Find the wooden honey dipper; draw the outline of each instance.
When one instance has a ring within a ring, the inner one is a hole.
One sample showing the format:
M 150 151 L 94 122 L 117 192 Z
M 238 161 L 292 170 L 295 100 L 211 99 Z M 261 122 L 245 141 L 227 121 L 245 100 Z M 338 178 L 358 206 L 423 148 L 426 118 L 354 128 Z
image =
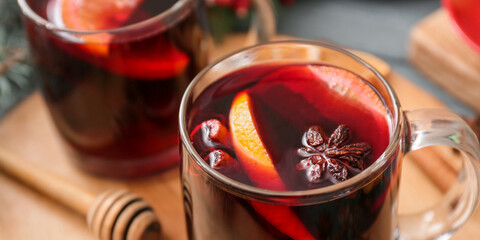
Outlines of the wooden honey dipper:
M 38 167 L 16 155 L 0 148 L 0 170 L 24 183 L 38 191 L 67 206 L 86 217 L 88 226 L 97 238 L 101 240 L 115 240 L 119 239 L 136 240 L 159 239 L 161 234 L 161 227 L 151 207 L 142 199 L 138 196 L 126 190 L 108 190 L 97 196 L 91 192 L 50 173 Z

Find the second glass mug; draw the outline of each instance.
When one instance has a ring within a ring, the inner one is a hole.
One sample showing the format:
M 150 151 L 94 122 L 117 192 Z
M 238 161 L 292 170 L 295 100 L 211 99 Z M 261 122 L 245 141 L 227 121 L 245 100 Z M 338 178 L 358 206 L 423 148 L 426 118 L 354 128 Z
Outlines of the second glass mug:
M 40 81 L 40 86 L 54 122 L 76 163 L 85 170 L 105 176 L 118 177 L 137 177 L 158 171 L 178 163 L 178 146 L 177 119 L 181 95 L 193 77 L 208 63 L 212 49 L 212 42 L 206 22 L 207 7 L 205 0 L 135 1 L 141 5 L 132 8 L 112 1 L 80 1 L 82 10 L 78 10 L 77 1 L 69 0 L 18 0 L 25 20 L 27 33 Z M 270 1 L 256 1 L 257 18 L 250 31 L 258 34 L 258 41 L 267 41 L 274 33 L 275 23 Z M 108 16 L 109 10 L 116 15 Z
M 179 118 L 182 159 L 182 181 L 185 211 L 189 239 L 302 239 L 307 235 L 317 239 L 440 239 L 449 236 L 465 223 L 475 210 L 479 201 L 480 174 L 475 164 L 479 162 L 480 152 L 479 143 L 474 133 L 460 117 L 448 111 L 430 110 L 403 111 L 394 91 L 387 81 L 371 66 L 358 57 L 343 49 L 321 42 L 292 41 L 272 43 L 247 48 L 231 54 L 210 65 L 201 72 L 188 87 L 181 103 Z M 280 191 L 266 190 L 241 183 L 231 179 L 212 169 L 200 156 L 192 144 L 189 134 L 194 126 L 190 126 L 193 115 L 190 108 L 200 94 L 209 86 L 225 75 L 240 69 L 262 64 L 279 62 L 286 63 L 311 63 L 337 66 L 354 72 L 374 86 L 385 101 L 390 113 L 390 138 L 388 146 L 381 156 L 370 166 L 357 175 L 343 182 L 322 188 L 299 191 Z M 460 150 L 464 157 L 462 170 L 456 183 L 437 205 L 423 212 L 407 216 L 397 215 L 397 205 L 399 181 L 403 156 L 407 153 L 431 145 L 449 145 Z M 252 205 L 262 205 L 271 210 L 287 207 L 302 221 L 309 227 L 306 235 L 302 235 L 302 229 L 293 229 L 263 218 Z

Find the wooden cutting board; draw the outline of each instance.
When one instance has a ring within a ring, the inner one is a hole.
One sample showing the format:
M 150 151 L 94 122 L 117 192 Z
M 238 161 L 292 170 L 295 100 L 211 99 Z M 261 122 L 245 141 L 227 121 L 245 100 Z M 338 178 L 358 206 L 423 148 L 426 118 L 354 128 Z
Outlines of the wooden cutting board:
M 440 9 L 426 17 L 413 28 L 411 32 L 408 53 L 409 61 L 432 81 L 480 113 L 480 54 L 467 44 L 462 38 L 445 10 Z
M 115 187 L 125 187 L 145 198 L 152 206 L 162 224 L 164 231 L 164 239 L 186 239 L 186 233 L 182 202 L 179 169 L 174 168 L 147 178 L 130 181 L 121 181 L 101 178 L 89 175 L 74 167 L 64 151 L 59 137 L 47 112 L 45 104 L 39 93 L 34 93 L 0 121 L 0 146 L 7 149 L 48 170 L 72 182 L 96 192 L 101 192 L 108 188 Z M 47 240 L 64 239 L 78 240 L 94 239 L 92 234 L 88 230 L 83 217 L 77 214 L 8 177 L 0 173 L 0 205 L 2 209 L 0 213 L 0 239 L 43 239 Z M 407 156 L 403 164 L 402 179 L 399 204 L 401 213 L 412 213 L 430 206 L 439 200 L 441 196 L 441 192 L 417 166 Z M 405 109 L 426 108 L 445 108 L 442 104 L 434 98 L 396 73 L 390 73 L 388 79 L 398 94 Z M 472 239 L 480 235 L 480 231 L 477 227 L 480 223 L 480 217 L 478 212 L 452 239 Z M 383 71 L 390 71 L 386 67 Z

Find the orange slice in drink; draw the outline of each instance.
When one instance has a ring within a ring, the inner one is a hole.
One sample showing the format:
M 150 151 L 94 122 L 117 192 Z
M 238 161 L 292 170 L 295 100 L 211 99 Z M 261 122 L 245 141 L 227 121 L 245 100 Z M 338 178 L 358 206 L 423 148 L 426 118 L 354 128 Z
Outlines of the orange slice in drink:
M 233 147 L 237 156 L 237 158 L 245 172 L 255 186 L 262 188 L 281 191 L 286 189 L 286 188 L 275 168 L 274 164 L 267 151 L 257 131 L 254 120 L 251 99 L 247 92 L 244 91 L 237 94 L 234 99 L 230 110 L 229 119 Z M 310 233 L 303 224 L 288 206 L 272 205 L 251 201 L 250 203 L 254 209 L 270 223 L 280 231 L 293 239 L 314 239 Z
M 239 161 L 250 179 L 258 187 L 268 189 L 281 191 L 286 189 L 274 166 L 273 162 L 268 153 L 257 132 L 252 114 L 251 99 L 247 92 L 240 92 L 234 99 L 230 110 L 229 121 L 231 132 L 233 145 Z
M 112 29 L 120 27 L 128 20 L 136 8 L 141 4 L 143 0 L 104 0 L 100 1 L 94 0 L 62 0 L 61 5 L 62 18 L 66 27 L 74 30 L 89 31 Z M 86 41 L 85 48 L 98 55 L 103 56 L 108 55 L 109 47 L 108 43 L 110 42 L 114 35 L 107 33 L 99 33 L 95 34 L 82 35 L 79 37 Z

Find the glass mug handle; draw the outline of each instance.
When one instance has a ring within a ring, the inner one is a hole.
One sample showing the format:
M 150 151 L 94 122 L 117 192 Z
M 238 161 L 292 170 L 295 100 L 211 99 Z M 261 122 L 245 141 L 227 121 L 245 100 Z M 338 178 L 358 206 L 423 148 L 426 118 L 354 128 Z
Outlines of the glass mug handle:
M 255 6 L 258 12 L 256 18 L 256 22 L 254 27 L 256 27 L 257 41 L 259 43 L 265 43 L 272 40 L 276 33 L 276 23 L 274 11 L 273 4 L 271 0 L 253 0 Z
M 446 145 L 454 147 L 461 151 L 464 157 L 462 167 L 456 182 L 438 204 L 429 209 L 419 213 L 408 215 L 400 215 L 398 221 L 399 234 L 398 239 L 440 239 L 447 238 L 455 231 L 464 224 L 469 217 L 474 213 L 479 201 L 480 174 L 476 165 L 480 159 L 480 150 L 477 139 L 471 128 L 456 114 L 442 110 L 430 110 L 421 110 L 405 111 L 405 115 L 407 126 L 405 145 L 405 153 L 429 146 L 434 145 Z
M 274 40 L 276 33 L 276 19 L 272 0 L 251 0 L 252 6 L 255 10 L 248 28 L 248 32 L 239 36 L 234 37 L 227 40 L 221 40 L 217 42 L 216 40 L 212 41 L 210 47 L 210 52 L 209 61 L 212 62 L 220 57 L 224 56 L 240 48 L 268 42 Z M 215 29 L 210 29 L 210 32 L 215 35 Z M 207 0 L 197 0 L 203 2 L 207 2 Z M 206 7 L 204 11 L 208 11 Z

